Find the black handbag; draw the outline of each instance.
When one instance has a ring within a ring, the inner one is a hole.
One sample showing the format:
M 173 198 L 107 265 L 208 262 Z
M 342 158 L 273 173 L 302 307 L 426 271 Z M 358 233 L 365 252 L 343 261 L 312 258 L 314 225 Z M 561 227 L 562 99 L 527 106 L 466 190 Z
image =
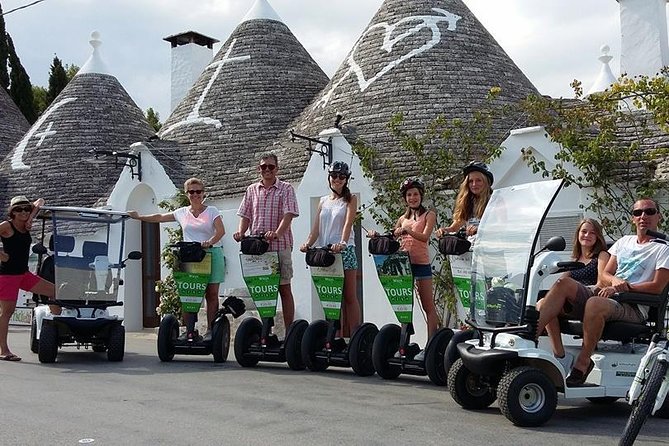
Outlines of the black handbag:
M 309 249 L 306 253 L 306 261 L 307 265 L 314 267 L 328 267 L 334 264 L 336 258 L 334 254 L 329 250 L 325 248 L 315 248 Z
M 247 237 L 241 240 L 241 250 L 243 254 L 250 255 L 261 255 L 267 252 L 269 247 L 269 242 L 259 237 Z
M 371 254 L 380 255 L 390 255 L 395 253 L 399 250 L 400 246 L 399 241 L 395 240 L 392 235 L 381 235 L 370 239 L 368 245 L 368 249 Z
M 199 243 L 195 242 L 178 242 L 176 245 L 177 250 L 176 254 L 181 262 L 200 262 L 204 259 L 206 255 L 206 251 Z
M 461 255 L 469 251 L 472 243 L 465 239 L 458 236 L 450 235 L 446 235 L 439 239 L 438 244 L 438 248 L 440 253 L 444 255 Z

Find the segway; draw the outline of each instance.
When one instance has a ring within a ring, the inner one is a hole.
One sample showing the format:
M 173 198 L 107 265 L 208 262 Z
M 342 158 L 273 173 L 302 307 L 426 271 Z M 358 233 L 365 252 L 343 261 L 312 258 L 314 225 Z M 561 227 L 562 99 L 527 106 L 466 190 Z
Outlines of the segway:
M 446 386 L 447 376 L 444 364 L 445 351 L 453 335 L 453 331 L 448 328 L 441 328 L 428 340 L 423 357 L 417 356 L 421 351 L 418 344 L 411 342 L 411 336 L 416 333 L 412 322 L 413 317 L 414 285 L 409 256 L 406 252 L 398 252 L 399 244 L 389 235 L 383 235 L 371 239 L 369 249 L 373 256 L 379 279 L 394 312 L 401 325 L 387 324 L 381 328 L 374 341 L 372 351 L 373 364 L 377 374 L 385 379 L 395 379 L 401 374 L 421 376 L 427 375 L 435 385 Z
M 174 314 L 167 314 L 162 318 L 159 328 L 157 343 L 158 355 L 161 361 L 166 362 L 172 361 L 175 354 L 190 355 L 213 355 L 214 363 L 221 363 L 227 360 L 230 344 L 230 324 L 226 315 L 230 314 L 236 318 L 245 312 L 243 301 L 233 296 L 228 297 L 217 312 L 211 327 L 211 339 L 204 339 L 195 328 L 197 318 L 211 274 L 211 254 L 205 251 L 198 242 L 180 242 L 172 246 L 177 259 L 173 273 L 178 290 L 183 313 L 192 314 L 186 326 L 186 332 L 180 336 L 180 322 Z
M 325 371 L 330 365 L 340 367 L 350 367 L 358 376 L 370 376 L 375 372 L 372 360 L 372 346 L 379 329 L 373 323 L 364 323 L 358 327 L 352 335 L 348 344 L 344 337 L 337 336 L 337 332 L 341 329 L 341 310 L 344 281 L 344 274 L 342 254 L 333 252 L 328 248 L 311 248 L 306 254 L 307 263 L 310 268 L 311 276 L 324 312 L 325 320 L 315 320 L 307 328 L 302 339 L 301 354 L 307 368 L 312 371 Z
M 278 252 L 266 252 L 269 244 L 261 236 L 245 237 L 242 241 L 242 251 L 240 255 L 240 261 L 242 274 L 250 295 L 258 311 L 260 318 L 250 317 L 243 320 L 240 324 L 235 335 L 234 350 L 237 362 L 243 367 L 255 367 L 260 361 L 281 363 L 286 362 L 292 370 L 303 370 L 305 366 L 301 356 L 301 341 L 308 324 L 306 320 L 294 320 L 286 330 L 285 340 L 279 340 L 277 335 L 272 332 L 276 314 L 280 277 Z

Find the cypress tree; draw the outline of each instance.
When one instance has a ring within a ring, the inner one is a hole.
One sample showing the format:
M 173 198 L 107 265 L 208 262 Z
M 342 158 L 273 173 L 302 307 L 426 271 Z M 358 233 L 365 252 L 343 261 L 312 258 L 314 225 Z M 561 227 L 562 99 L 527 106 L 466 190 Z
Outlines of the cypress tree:
M 6 33 L 9 56 L 9 64 L 11 68 L 9 93 L 12 98 L 25 117 L 27 121 L 31 124 L 35 122 L 37 118 L 37 114 L 35 110 L 32 86 L 29 77 L 27 73 L 21 64 L 14 47 L 13 42 L 9 34 Z
M 50 105 L 53 101 L 67 85 L 69 81 L 67 74 L 60 59 L 56 56 L 55 56 L 52 63 L 49 77 L 49 81 L 47 99 L 47 104 Z
M 6 37 L 7 35 L 5 27 L 4 16 L 2 16 L 2 8 L 0 4 L 0 87 L 1 87 L 8 91 L 9 87 L 8 59 L 8 48 L 7 41 Z

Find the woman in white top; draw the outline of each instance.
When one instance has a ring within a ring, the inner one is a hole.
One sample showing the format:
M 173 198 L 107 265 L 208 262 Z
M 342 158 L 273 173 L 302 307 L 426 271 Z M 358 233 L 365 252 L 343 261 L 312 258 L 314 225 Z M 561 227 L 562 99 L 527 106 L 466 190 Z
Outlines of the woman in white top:
M 312 229 L 306 242 L 300 246 L 300 251 L 305 252 L 314 245 L 321 247 L 331 245 L 332 251 L 336 253 L 342 252 L 344 270 L 343 309 L 343 335 L 348 336 L 353 333 L 360 323 L 361 313 L 357 295 L 357 277 L 358 261 L 355 253 L 354 236 L 352 229 L 357 214 L 357 198 L 349 191 L 348 182 L 351 174 L 347 163 L 340 161 L 334 161 L 328 169 L 328 180 L 331 194 L 321 197 Z
M 184 189 L 190 202 L 190 206 L 183 207 L 169 213 L 142 215 L 135 211 L 129 211 L 128 215 L 132 218 L 147 222 L 170 222 L 177 221 L 182 229 L 184 241 L 195 242 L 200 242 L 203 248 L 212 254 L 212 270 L 209 284 L 206 289 L 205 296 L 207 308 L 207 332 L 204 337 L 206 341 L 211 339 L 211 324 L 218 309 L 219 284 L 224 281 L 225 266 L 221 240 L 225 233 L 223 222 L 218 209 L 213 206 L 208 206 L 203 203 L 205 187 L 203 181 L 197 178 L 190 178 L 184 184 Z M 184 319 L 192 316 L 184 314 Z

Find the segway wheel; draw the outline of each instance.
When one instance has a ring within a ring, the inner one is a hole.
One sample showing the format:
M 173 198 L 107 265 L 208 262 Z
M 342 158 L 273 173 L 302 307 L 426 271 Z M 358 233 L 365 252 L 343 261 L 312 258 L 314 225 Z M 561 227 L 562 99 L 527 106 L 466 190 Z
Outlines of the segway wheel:
M 532 367 L 523 366 L 512 369 L 503 376 L 498 386 L 499 400 L 499 406 L 502 413 L 515 425 L 523 427 L 532 427 L 541 426 L 551 418 L 557 406 L 557 391 L 552 381 L 542 370 Z
M 387 324 L 381 328 L 374 340 L 372 350 L 372 361 L 377 374 L 385 379 L 396 379 L 401 373 L 400 367 L 389 363 L 389 359 L 391 358 L 398 352 L 401 329 L 398 325 L 392 324 Z
M 30 334 L 30 349 L 32 353 L 38 353 L 39 343 L 38 339 L 37 338 L 37 323 L 34 311 L 33 311 Z
M 307 368 L 312 371 L 317 372 L 327 370 L 329 363 L 324 359 L 316 358 L 316 353 L 324 350 L 327 336 L 328 325 L 326 321 L 322 320 L 315 320 L 306 329 L 303 336 L 301 348 L 302 358 Z
M 43 324 L 40 334 L 38 352 L 38 358 L 41 363 L 53 363 L 56 359 L 58 351 L 58 330 L 54 323 Z
M 172 314 L 168 314 L 163 317 L 160 323 L 157 341 L 157 345 L 158 355 L 161 361 L 166 362 L 172 361 L 175 354 L 175 344 L 179 334 L 179 323 L 176 317 Z
M 448 328 L 442 328 L 435 333 L 430 340 L 426 348 L 425 357 L 425 368 L 429 378 L 435 385 L 442 386 L 446 386 L 448 376 L 446 371 L 444 358 L 446 349 L 453 336 L 453 331 Z
M 259 343 L 262 330 L 262 325 L 261 321 L 255 318 L 247 318 L 241 322 L 236 332 L 234 344 L 234 351 L 236 359 L 240 366 L 245 367 L 254 367 L 258 363 L 260 358 L 249 355 L 251 345 Z
M 377 327 L 371 323 L 364 323 L 357 329 L 351 338 L 349 346 L 349 361 L 352 368 L 355 373 L 360 376 L 372 376 L 375 372 L 372 356 L 372 350 L 374 341 L 379 331 Z
M 309 325 L 306 320 L 301 319 L 293 322 L 290 326 L 287 333 L 285 341 L 285 354 L 287 363 L 290 368 L 297 371 L 305 369 L 305 364 L 302 358 L 301 348 L 304 334 Z
M 212 351 L 215 364 L 216 363 L 222 363 L 226 361 L 229 355 L 230 343 L 230 324 L 227 316 L 223 315 L 214 325 L 212 332 Z
M 122 361 L 124 356 L 125 342 L 125 329 L 122 325 L 118 324 L 112 326 L 109 333 L 109 337 L 107 343 L 107 357 L 108 361 L 117 362 Z
M 451 396 L 459 405 L 465 409 L 476 410 L 484 409 L 488 407 L 495 401 L 496 397 L 495 390 L 479 376 L 468 370 L 462 361 L 459 357 L 453 364 L 449 371 L 447 383 Z

